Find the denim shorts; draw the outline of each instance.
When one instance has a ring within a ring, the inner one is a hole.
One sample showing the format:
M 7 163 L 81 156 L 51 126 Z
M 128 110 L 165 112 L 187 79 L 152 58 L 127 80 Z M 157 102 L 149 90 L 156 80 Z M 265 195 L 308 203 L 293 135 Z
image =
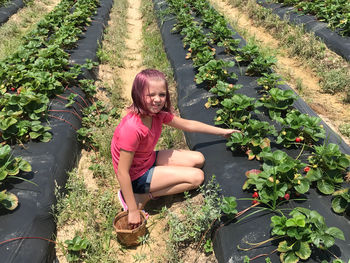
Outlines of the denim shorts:
M 156 167 L 156 163 L 158 152 L 157 150 L 156 153 L 156 158 L 152 166 L 140 177 L 133 181 L 132 180 L 132 184 L 133 192 L 136 193 L 142 194 L 145 193 L 149 193 L 150 191 L 150 185 L 152 178 L 154 170 L 155 165 Z

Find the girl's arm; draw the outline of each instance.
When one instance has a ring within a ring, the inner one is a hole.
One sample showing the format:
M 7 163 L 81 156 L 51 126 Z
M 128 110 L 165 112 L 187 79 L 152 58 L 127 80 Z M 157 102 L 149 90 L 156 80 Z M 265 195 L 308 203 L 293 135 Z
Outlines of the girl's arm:
M 125 201 L 128 207 L 129 214 L 128 215 L 128 222 L 132 228 L 136 228 L 137 226 L 141 224 L 141 219 L 133 192 L 131 180 L 129 172 L 134 156 L 134 152 L 126 151 L 122 149 L 120 151 L 120 156 L 118 164 L 118 169 L 117 176 L 122 192 Z
M 206 124 L 198 121 L 185 119 L 182 118 L 177 116 L 174 116 L 172 121 L 169 122 L 168 125 L 188 132 L 197 132 L 206 133 L 224 136 L 225 137 L 229 137 L 232 133 L 236 132 L 240 132 L 239 130 L 231 129 L 226 129 Z

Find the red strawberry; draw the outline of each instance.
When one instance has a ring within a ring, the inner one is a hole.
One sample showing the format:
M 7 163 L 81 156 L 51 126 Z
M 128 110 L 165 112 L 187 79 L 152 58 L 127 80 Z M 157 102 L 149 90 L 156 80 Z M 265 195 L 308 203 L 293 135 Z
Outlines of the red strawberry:
M 287 201 L 288 200 L 290 199 L 290 194 L 286 193 L 284 197 Z
M 253 199 L 252 204 L 255 204 L 259 202 L 257 200 L 254 200 Z
M 259 196 L 258 192 L 254 192 L 252 196 L 254 198 L 258 198 Z
M 299 143 L 301 140 L 298 136 L 295 140 L 295 142 Z
M 310 171 L 310 166 L 309 168 L 308 166 L 304 168 L 304 172 L 306 172 L 306 173 Z
M 13 87 L 11 87 L 11 91 L 15 91 L 15 88 Z

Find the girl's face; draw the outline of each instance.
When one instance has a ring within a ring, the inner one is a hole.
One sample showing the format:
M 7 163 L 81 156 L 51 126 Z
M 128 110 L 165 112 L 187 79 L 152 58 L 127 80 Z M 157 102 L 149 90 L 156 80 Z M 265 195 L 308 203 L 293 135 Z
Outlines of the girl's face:
M 163 80 L 159 80 L 155 79 L 153 80 L 149 80 L 149 85 L 148 89 L 145 89 L 145 92 L 144 96 L 146 104 L 147 110 L 153 114 L 159 113 L 163 108 L 165 104 L 166 100 L 166 90 L 165 81 Z

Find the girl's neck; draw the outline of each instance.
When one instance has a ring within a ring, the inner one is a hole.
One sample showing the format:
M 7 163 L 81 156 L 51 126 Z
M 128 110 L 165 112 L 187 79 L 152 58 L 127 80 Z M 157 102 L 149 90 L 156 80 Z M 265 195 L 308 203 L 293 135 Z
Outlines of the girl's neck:
M 152 126 L 152 116 L 146 115 L 142 116 L 141 115 L 141 120 L 143 124 L 151 130 Z

